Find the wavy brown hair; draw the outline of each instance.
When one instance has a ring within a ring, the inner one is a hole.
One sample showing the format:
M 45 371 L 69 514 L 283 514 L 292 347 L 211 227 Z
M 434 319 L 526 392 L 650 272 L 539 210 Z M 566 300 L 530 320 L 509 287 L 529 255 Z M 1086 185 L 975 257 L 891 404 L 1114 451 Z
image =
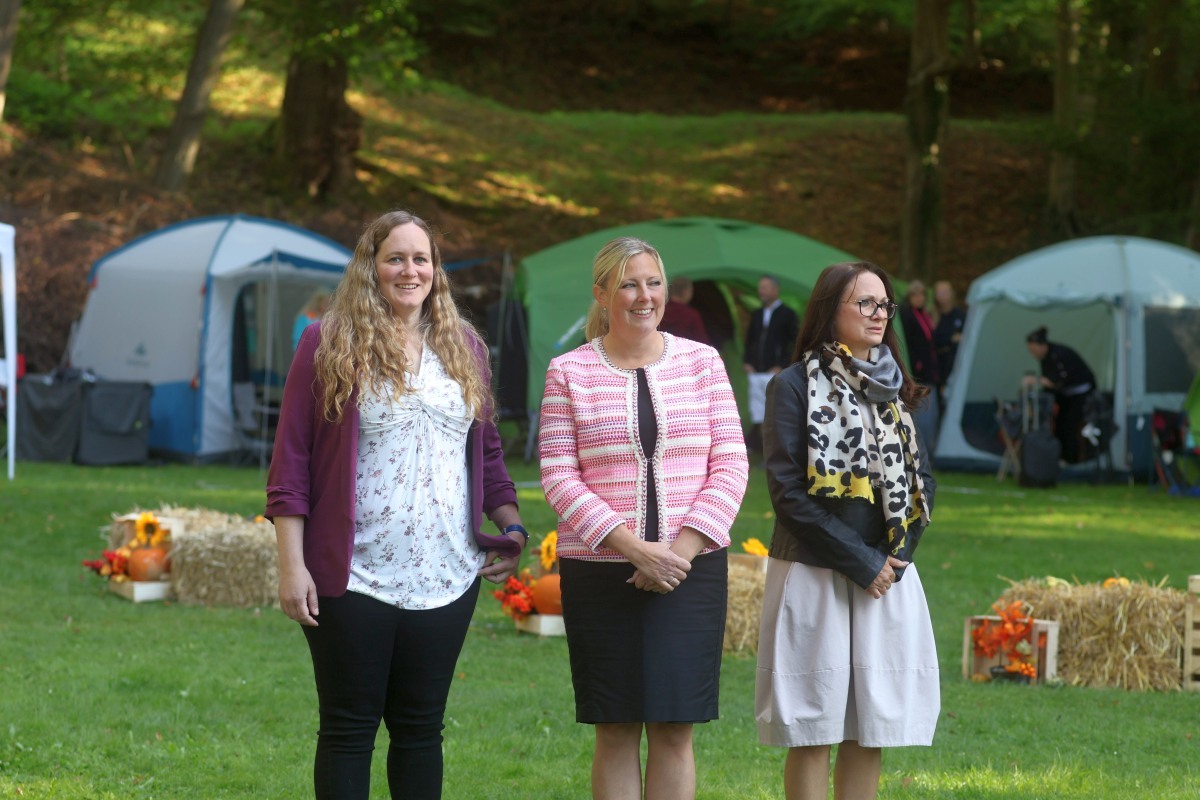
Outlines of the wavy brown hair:
M 381 395 L 389 383 L 396 399 L 410 391 L 404 378 L 411 366 L 404 351 L 405 337 L 380 289 L 376 261 L 378 249 L 396 227 L 414 223 L 428 236 L 433 267 L 432 289 L 423 303 L 419 327 L 427 345 L 438 355 L 450 377 L 461 387 L 465 403 L 476 420 L 491 414 L 492 402 L 488 381 L 475 352 L 484 345 L 478 331 L 463 318 L 453 298 L 434 232 L 428 223 L 408 211 L 389 211 L 366 225 L 323 319 L 321 341 L 315 355 L 315 372 L 321 384 L 325 419 L 340 422 L 355 386 L 368 387 Z
M 649 254 L 658 266 L 663 282 L 668 281 L 660 254 L 653 246 L 643 240 L 633 237 L 620 237 L 605 244 L 596 255 L 593 262 L 593 284 L 608 291 L 610 303 L 624 277 L 628 262 L 634 257 L 641 254 Z M 586 319 L 585 334 L 588 341 L 606 334 L 609 330 L 609 318 L 600 305 L 593 297 Z
M 861 273 L 870 272 L 882 280 L 889 301 L 895 302 L 894 288 L 888 274 L 871 262 L 859 261 L 837 263 L 829 266 L 820 273 L 807 304 L 793 356 L 793 362 L 802 361 L 805 353 L 814 351 L 827 343 L 835 341 L 834 324 L 848 286 L 852 286 Z M 914 409 L 929 393 L 929 389 L 916 383 L 907 369 L 899 347 L 899 341 L 894 330 L 894 316 L 884 328 L 883 343 L 891 352 L 901 371 L 902 382 L 899 394 L 906 406 Z

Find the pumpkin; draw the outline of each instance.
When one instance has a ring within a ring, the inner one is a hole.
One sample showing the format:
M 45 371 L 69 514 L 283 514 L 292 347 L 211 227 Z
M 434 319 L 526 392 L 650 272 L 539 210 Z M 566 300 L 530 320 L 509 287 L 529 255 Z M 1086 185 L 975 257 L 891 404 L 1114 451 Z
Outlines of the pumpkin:
M 140 547 L 132 550 L 128 561 L 127 571 L 132 581 L 153 581 L 160 580 L 167 568 L 167 553 L 165 549 L 158 547 Z
M 562 598 L 560 584 L 560 574 L 549 574 L 538 578 L 532 589 L 532 597 L 535 610 L 540 614 L 561 615 L 562 611 Z

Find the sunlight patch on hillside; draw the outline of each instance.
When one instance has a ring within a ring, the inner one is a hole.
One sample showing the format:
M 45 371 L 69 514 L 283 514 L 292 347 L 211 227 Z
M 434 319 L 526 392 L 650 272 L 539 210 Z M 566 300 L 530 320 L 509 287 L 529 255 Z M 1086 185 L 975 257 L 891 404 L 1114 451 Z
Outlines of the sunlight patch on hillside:
M 240 117 L 276 116 L 282 103 L 284 88 L 283 75 L 255 66 L 227 67 L 222 70 L 220 81 L 214 89 L 211 99 L 213 108 L 221 114 Z

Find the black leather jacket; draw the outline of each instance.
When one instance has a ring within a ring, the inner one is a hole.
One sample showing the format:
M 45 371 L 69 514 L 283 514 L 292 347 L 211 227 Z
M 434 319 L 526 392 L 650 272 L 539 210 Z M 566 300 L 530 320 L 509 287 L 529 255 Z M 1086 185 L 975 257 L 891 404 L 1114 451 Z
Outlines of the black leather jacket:
M 770 494 L 776 517 L 769 553 L 771 557 L 836 570 L 865 590 L 877 576 L 886 562 L 888 547 L 882 508 L 877 494 L 875 505 L 862 498 L 838 499 L 811 496 L 807 493 L 808 445 L 808 387 L 804 365 L 799 362 L 782 371 L 768 384 L 763 434 L 765 464 Z M 936 484 L 930 469 L 928 456 L 918 434 L 917 442 L 921 458 L 921 473 L 927 507 L 932 515 Z M 896 557 L 910 562 L 924 529 L 915 525 L 907 534 L 905 547 Z M 903 569 L 896 569 L 898 581 L 902 575 Z

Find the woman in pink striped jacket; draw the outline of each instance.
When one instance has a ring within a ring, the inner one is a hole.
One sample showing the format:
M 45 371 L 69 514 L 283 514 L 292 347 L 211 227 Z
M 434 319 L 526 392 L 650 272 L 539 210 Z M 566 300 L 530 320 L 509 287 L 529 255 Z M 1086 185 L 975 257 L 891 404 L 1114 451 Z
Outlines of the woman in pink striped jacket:
M 593 261 L 593 304 L 587 322 L 588 343 L 550 362 L 539 431 L 541 477 L 548 501 L 559 515 L 558 537 L 563 603 L 578 721 L 595 725 L 596 739 L 592 773 L 593 797 L 693 798 L 696 792 L 691 725 L 717 718 L 720 663 L 726 612 L 728 535 L 746 489 L 747 461 L 741 423 L 723 362 L 712 347 L 657 331 L 666 301 L 666 276 L 658 251 L 640 239 L 624 238 L 607 243 Z M 649 746 L 643 787 L 640 747 L 644 728 Z

